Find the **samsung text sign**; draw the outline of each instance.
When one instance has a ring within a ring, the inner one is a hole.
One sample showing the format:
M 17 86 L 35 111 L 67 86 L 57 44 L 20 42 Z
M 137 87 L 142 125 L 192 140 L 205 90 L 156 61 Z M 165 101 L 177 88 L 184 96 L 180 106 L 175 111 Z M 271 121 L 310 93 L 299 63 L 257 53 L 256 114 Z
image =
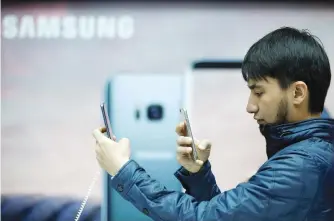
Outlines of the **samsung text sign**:
M 2 37 L 5 39 L 82 39 L 87 40 L 95 38 L 100 39 L 129 39 L 133 37 L 134 33 L 134 21 L 133 17 L 126 15 L 116 17 L 112 16 L 42 16 L 24 15 L 20 17 L 16 15 L 5 15 L 2 19 Z

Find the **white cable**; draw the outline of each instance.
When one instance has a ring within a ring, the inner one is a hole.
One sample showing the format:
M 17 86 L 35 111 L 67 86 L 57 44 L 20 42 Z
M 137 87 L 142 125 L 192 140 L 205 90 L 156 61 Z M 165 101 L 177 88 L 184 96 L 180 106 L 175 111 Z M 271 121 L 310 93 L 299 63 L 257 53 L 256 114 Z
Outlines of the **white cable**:
M 76 217 L 74 221 L 78 221 L 79 220 L 82 213 L 89 197 L 92 190 L 97 180 L 99 175 L 100 175 L 100 170 L 98 170 L 95 175 L 89 187 L 86 195 L 83 201 L 82 202 L 80 207 L 77 213 Z

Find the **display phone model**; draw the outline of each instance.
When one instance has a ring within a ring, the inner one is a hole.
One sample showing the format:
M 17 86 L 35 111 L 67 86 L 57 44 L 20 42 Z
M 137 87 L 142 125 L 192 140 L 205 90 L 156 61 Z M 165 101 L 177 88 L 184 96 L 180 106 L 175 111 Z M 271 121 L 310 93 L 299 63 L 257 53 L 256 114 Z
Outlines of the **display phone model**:
M 200 60 L 193 63 L 186 74 L 188 81 L 191 82 L 186 92 L 189 102 L 187 108 L 189 116 L 191 120 L 193 134 L 196 134 L 197 139 L 207 139 L 211 141 L 212 147 L 210 157 L 210 161 L 218 186 L 223 190 L 228 190 L 235 187 L 255 174 L 262 164 L 267 160 L 265 146 L 265 141 L 259 130 L 259 127 L 252 115 L 246 112 L 246 107 L 250 93 L 250 91 L 242 76 L 241 69 L 241 62 L 233 62 Z
M 191 138 L 192 140 L 192 153 L 191 155 L 193 160 L 196 161 L 198 158 L 198 156 L 195 142 L 193 136 L 188 115 L 187 110 L 185 108 L 181 108 L 180 111 L 180 112 L 183 116 L 186 126 L 187 132 L 187 136 Z
M 104 102 L 100 104 L 101 111 L 104 123 L 106 130 L 107 135 L 109 139 L 116 140 L 113 138 L 115 138 L 113 133 L 112 130 L 110 122 L 109 114 L 108 113 L 105 102 Z
M 106 83 L 104 100 L 110 117 L 110 121 L 113 127 L 113 132 L 119 137 L 126 137 L 130 139 L 131 145 L 131 158 L 138 162 L 148 173 L 151 177 L 159 182 L 169 190 L 182 191 L 182 186 L 174 175 L 175 171 L 180 167 L 176 159 L 177 137 L 175 130 L 180 121 L 180 116 L 179 109 L 184 106 L 183 101 L 184 95 L 183 90 L 183 75 L 167 74 L 159 74 L 121 73 L 111 77 Z M 128 202 L 122 198 L 120 194 L 110 186 L 110 176 L 105 174 L 104 188 L 102 210 L 102 220 L 107 221 L 147 221 L 151 219 Z

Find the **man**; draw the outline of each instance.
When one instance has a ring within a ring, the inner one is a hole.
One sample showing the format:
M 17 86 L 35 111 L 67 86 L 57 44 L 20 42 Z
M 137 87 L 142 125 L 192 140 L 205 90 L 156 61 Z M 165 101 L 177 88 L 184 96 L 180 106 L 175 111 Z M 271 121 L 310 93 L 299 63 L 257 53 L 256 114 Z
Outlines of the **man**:
M 242 67 L 242 74 L 250 89 L 250 93 L 247 110 L 259 124 L 260 130 L 266 140 L 266 150 L 268 159 L 249 180 L 226 192 L 221 192 L 217 186 L 208 159 L 210 154 L 211 144 L 207 141 L 196 141 L 200 159 L 195 162 L 190 158 L 192 140 L 186 134 L 185 126 L 182 122 L 176 130 L 179 135 L 177 157 L 182 166 L 176 174 L 187 193 L 168 191 L 162 184 L 153 179 L 134 160 L 130 160 L 130 147 L 129 140 L 125 138 L 115 142 L 103 136 L 104 129 L 97 129 L 92 133 L 97 141 L 96 151 L 97 159 L 101 167 L 113 176 L 111 184 L 123 197 L 154 220 L 174 221 L 179 220 L 197 221 L 202 220 L 242 221 L 273 220 L 295 221 L 308 220 L 326 221 L 333 220 L 333 207 L 331 203 L 334 184 L 329 183 L 333 169 L 334 144 L 334 120 L 320 118 L 331 79 L 331 74 L 329 60 L 323 48 L 311 34 L 291 28 L 281 28 L 266 35 L 252 46 L 246 54 Z

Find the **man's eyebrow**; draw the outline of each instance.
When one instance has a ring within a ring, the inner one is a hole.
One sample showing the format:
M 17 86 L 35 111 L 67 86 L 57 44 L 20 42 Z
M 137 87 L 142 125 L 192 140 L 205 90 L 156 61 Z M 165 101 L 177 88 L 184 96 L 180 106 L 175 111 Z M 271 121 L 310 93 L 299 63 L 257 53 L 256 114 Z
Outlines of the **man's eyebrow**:
M 247 86 L 251 89 L 251 90 L 257 88 L 262 88 L 262 86 L 260 85 L 255 84 L 251 84 Z

